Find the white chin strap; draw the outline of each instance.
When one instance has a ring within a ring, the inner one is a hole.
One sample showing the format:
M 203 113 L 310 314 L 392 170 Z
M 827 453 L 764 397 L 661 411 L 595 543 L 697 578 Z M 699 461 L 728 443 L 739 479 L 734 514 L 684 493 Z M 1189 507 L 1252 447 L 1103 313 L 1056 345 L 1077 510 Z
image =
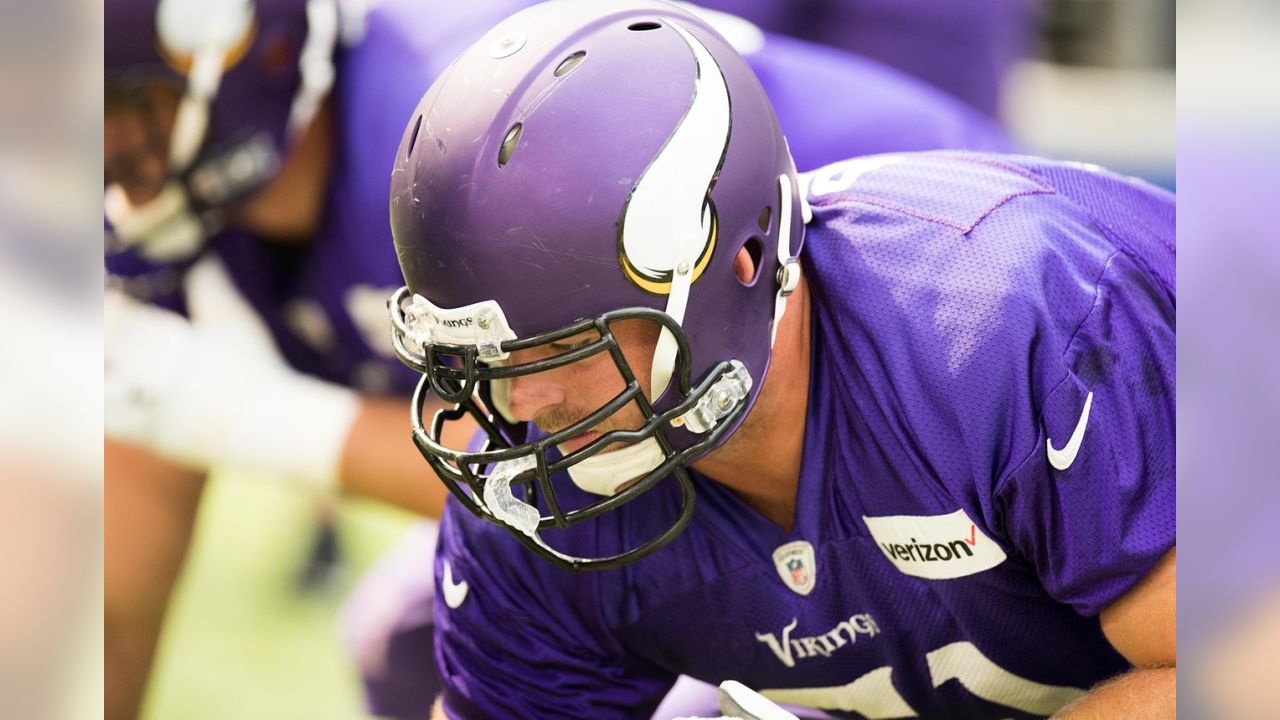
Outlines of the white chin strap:
M 666 457 L 655 438 L 650 437 L 640 442 L 621 449 L 597 454 L 569 467 L 568 471 L 573 483 L 586 492 L 606 496 L 613 496 L 627 483 L 642 476 L 662 464 Z
M 490 381 L 489 386 L 490 398 L 494 406 L 494 410 L 498 412 L 506 421 L 513 424 L 519 422 L 514 416 L 510 409 L 509 396 L 510 380 L 504 378 Z
M 667 305 L 665 311 L 678 325 L 682 325 L 698 255 L 703 246 L 704 238 L 691 234 L 680 246 L 673 268 Z M 676 339 L 669 329 L 663 326 L 654 353 L 651 374 L 651 399 L 660 398 L 667 388 L 673 371 L 678 350 Z M 703 205 L 703 228 L 710 224 L 710 205 Z
M 217 44 L 210 44 L 198 51 L 193 59 L 185 93 L 181 100 L 175 116 L 170 140 L 168 164 L 171 171 L 180 172 L 191 166 L 207 134 L 209 121 L 210 107 L 221 81 L 227 49 Z
M 784 173 L 778 177 L 780 194 L 779 229 L 777 250 L 779 291 L 776 296 L 773 320 L 771 326 L 771 349 L 776 339 L 776 334 L 786 310 L 787 298 L 793 293 L 799 282 L 799 269 L 798 258 L 791 255 L 791 232 L 793 208 L 792 188 L 790 176 Z

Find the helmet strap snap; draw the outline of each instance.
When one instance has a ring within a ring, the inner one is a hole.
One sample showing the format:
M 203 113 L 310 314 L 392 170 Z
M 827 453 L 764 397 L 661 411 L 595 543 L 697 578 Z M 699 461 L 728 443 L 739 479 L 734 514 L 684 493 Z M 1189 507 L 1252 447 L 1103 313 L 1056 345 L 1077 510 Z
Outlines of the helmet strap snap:
M 775 343 L 777 331 L 785 312 L 788 298 L 798 286 L 800 277 L 798 257 L 791 255 L 791 234 L 793 210 L 793 191 L 791 174 L 784 173 L 779 176 L 780 203 L 777 257 L 779 265 L 777 276 L 779 288 L 775 301 L 774 314 L 771 330 L 770 347 Z

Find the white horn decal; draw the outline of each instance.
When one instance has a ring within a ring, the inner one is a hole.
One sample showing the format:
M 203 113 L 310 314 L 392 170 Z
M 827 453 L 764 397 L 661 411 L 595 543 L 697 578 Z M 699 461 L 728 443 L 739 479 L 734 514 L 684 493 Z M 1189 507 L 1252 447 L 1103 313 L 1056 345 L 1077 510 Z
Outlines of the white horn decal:
M 620 259 L 626 275 L 644 290 L 658 294 L 678 292 L 671 283 L 682 263 L 685 288 L 699 276 L 710 259 L 716 240 L 716 210 L 709 196 L 724 157 L 730 135 L 730 104 L 728 90 L 721 70 L 705 46 L 684 29 L 668 18 L 665 22 L 687 42 L 695 58 L 696 74 L 694 91 L 684 116 L 636 183 L 624 208 L 619 228 Z

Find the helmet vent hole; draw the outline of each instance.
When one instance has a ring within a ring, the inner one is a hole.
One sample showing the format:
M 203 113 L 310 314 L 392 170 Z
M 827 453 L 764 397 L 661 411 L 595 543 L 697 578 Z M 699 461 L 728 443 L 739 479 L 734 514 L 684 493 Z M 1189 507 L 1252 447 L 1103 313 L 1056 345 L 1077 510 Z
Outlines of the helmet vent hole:
M 758 225 L 762 233 L 768 234 L 770 228 L 771 214 L 771 206 L 765 206 L 761 211 L 758 217 Z
M 519 142 L 522 135 L 522 123 L 516 123 L 507 131 L 499 151 L 498 158 L 498 165 L 500 168 L 506 166 L 514 152 Z
M 737 278 L 742 285 L 750 287 L 755 285 L 760 276 L 763 256 L 763 242 L 759 237 L 751 236 L 740 250 L 734 262 L 734 271 Z
M 554 72 L 554 77 L 563 77 L 576 68 L 582 61 L 585 57 L 586 51 L 577 51 L 564 59 L 557 67 Z
M 415 121 L 413 129 L 410 138 L 406 155 L 406 160 L 410 157 L 416 145 L 416 141 L 421 127 L 422 119 L 422 115 L 418 115 Z
M 662 27 L 660 23 L 652 21 L 644 21 L 635 23 L 628 26 L 628 30 L 633 31 L 649 31 L 658 29 Z

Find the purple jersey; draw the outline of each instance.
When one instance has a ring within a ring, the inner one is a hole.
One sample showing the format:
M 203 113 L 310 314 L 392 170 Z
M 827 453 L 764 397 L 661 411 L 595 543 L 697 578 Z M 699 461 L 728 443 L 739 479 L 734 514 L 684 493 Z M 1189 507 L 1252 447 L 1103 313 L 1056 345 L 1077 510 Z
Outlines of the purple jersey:
M 839 717 L 1040 717 L 1129 666 L 1104 638 L 1096 615 L 1137 583 L 1174 544 L 1174 204 L 1169 193 L 1103 171 L 1027 158 L 954 153 L 925 153 L 855 159 L 806 175 L 813 211 L 802 260 L 812 296 L 812 349 L 808 412 L 794 528 L 785 532 L 719 484 L 698 477 L 697 510 L 688 528 L 661 552 L 620 570 L 579 575 L 560 571 L 534 557 L 503 529 L 448 503 L 436 557 L 436 642 L 451 717 L 634 717 L 651 712 L 680 673 L 712 683 L 734 678 L 781 702 L 817 707 Z M 657 534 L 677 489 L 661 482 L 654 490 L 589 524 L 564 531 L 557 548 L 576 556 L 603 557 Z M 580 499 L 568 478 L 558 477 L 559 497 Z

